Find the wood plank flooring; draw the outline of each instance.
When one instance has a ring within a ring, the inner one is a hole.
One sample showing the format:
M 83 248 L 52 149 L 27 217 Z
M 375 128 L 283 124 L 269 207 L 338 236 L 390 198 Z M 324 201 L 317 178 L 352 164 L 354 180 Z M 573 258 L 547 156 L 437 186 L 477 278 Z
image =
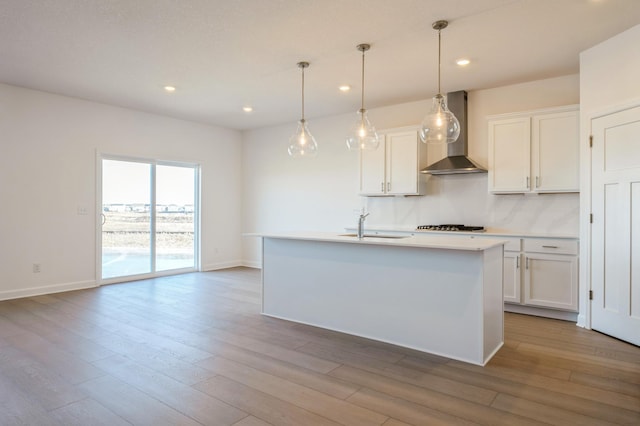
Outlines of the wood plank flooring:
M 640 424 L 640 349 L 604 335 L 576 327 L 573 323 L 508 313 L 505 317 L 505 345 L 485 368 L 356 337 L 260 316 L 260 272 L 250 268 L 236 268 L 222 271 L 181 275 L 114 285 L 93 289 L 0 302 L 0 425 L 226 425 L 249 426 L 280 425 L 515 425 L 577 425 Z

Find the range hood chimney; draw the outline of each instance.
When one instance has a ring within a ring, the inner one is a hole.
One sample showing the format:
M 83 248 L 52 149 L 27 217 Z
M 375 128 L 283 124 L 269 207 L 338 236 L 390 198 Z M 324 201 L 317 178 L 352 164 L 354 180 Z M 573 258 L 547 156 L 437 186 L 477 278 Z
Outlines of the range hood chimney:
M 468 158 L 468 139 L 467 92 L 463 90 L 447 93 L 447 106 L 460 122 L 460 134 L 458 140 L 453 143 L 447 145 L 447 157 L 421 170 L 421 173 L 436 175 L 476 173 L 486 173 L 487 171 Z

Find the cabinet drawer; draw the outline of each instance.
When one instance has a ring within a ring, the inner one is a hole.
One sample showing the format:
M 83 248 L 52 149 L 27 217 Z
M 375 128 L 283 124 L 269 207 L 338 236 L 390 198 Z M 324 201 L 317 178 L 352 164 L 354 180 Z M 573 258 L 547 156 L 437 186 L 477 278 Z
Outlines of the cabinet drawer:
M 528 238 L 524 240 L 524 245 L 523 250 L 526 252 L 550 253 L 561 254 L 565 254 L 578 255 L 578 241 L 569 239 L 546 239 Z

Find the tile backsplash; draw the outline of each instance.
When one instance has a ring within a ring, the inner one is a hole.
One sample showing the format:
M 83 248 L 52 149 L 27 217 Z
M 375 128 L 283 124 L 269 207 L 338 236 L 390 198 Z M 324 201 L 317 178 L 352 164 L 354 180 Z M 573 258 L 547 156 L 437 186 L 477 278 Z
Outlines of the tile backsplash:
M 363 205 L 370 214 L 366 224 L 373 227 L 413 228 L 418 225 L 452 223 L 484 226 L 495 230 L 517 232 L 566 235 L 579 235 L 579 193 L 557 194 L 520 194 L 496 195 L 488 193 L 487 174 L 471 174 L 466 175 L 424 176 L 427 181 L 427 195 L 414 197 L 397 197 L 363 198 Z

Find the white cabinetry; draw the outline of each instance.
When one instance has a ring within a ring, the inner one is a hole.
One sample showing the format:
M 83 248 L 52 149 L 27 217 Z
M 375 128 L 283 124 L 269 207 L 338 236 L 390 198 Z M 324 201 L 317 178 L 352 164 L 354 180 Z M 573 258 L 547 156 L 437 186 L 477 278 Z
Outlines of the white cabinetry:
M 578 310 L 578 271 L 577 242 L 567 240 L 534 239 L 524 239 L 524 272 L 523 305 L 537 306 L 574 311 Z
M 520 238 L 505 238 L 509 241 L 504 245 L 503 282 L 504 302 L 520 303 L 521 299 L 521 271 L 520 267 L 521 263 L 520 242 Z
M 577 312 L 578 282 L 578 245 L 576 239 L 523 238 L 520 246 L 520 239 L 509 238 L 505 246 L 504 259 L 504 302 L 513 304 L 558 309 Z
M 426 165 L 426 149 L 419 140 L 417 127 L 409 128 L 392 129 L 378 133 L 382 139 L 379 148 L 373 151 L 360 151 L 360 195 L 371 196 L 414 195 L 422 195 L 420 168 Z
M 488 126 L 489 136 L 489 191 L 493 193 L 519 193 L 532 192 L 536 193 L 579 192 L 579 116 L 577 106 L 566 107 L 489 117 Z

